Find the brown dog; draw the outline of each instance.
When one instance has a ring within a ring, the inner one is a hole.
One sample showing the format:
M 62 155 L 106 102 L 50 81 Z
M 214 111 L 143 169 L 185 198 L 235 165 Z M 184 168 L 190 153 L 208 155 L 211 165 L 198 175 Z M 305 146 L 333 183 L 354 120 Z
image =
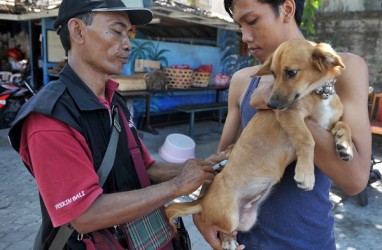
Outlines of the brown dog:
M 225 232 L 242 231 L 248 231 L 256 222 L 258 205 L 265 200 L 271 189 L 282 177 L 285 169 L 290 163 L 297 159 L 294 178 L 301 189 L 312 190 L 314 186 L 314 140 L 303 119 L 308 117 L 333 133 L 335 139 L 336 149 L 340 158 L 347 161 L 352 159 L 352 145 L 350 128 L 344 123 L 340 121 L 343 111 L 343 106 L 330 83 L 340 72 L 344 66 L 340 58 L 330 46 L 322 43 L 318 44 L 304 40 L 290 40 L 280 45 L 272 57 L 268 58 L 262 66 L 253 76 L 258 76 L 272 73 L 275 79 L 267 106 L 275 110 L 267 110 L 259 111 L 251 120 L 245 128 L 228 157 L 228 162 L 222 172 L 216 175 L 213 181 L 201 198 L 193 202 L 173 204 L 166 208 L 166 213 L 171 223 L 174 216 L 183 216 L 200 212 L 203 221 L 208 224 L 216 226 Z M 237 242 L 231 237 L 223 237 L 223 248 L 229 250 L 236 250 Z

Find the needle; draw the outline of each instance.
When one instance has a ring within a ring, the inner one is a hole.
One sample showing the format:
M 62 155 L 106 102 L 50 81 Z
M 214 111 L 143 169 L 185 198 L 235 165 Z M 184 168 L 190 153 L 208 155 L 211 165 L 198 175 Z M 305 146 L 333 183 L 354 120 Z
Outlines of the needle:
M 223 168 L 226 164 L 228 161 L 229 160 L 224 160 L 212 166 L 212 170 L 217 171 L 221 170 L 221 168 Z

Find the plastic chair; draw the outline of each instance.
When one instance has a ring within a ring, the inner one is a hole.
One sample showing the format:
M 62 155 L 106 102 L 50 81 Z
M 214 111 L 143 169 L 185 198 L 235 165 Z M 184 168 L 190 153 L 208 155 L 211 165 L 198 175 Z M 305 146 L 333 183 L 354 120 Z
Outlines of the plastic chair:
M 369 113 L 371 133 L 374 134 L 378 135 L 382 135 L 382 112 L 381 108 L 382 104 L 382 93 L 375 93 L 370 96 L 371 98 L 371 102 L 370 113 Z M 376 161 L 373 155 L 371 157 L 370 172 L 368 184 L 368 186 L 372 183 L 376 181 L 381 180 L 382 177 L 380 172 L 376 169 L 373 169 L 374 165 L 378 163 L 380 163 L 380 161 Z M 365 206 L 368 205 L 367 186 L 361 193 L 357 195 L 359 202 L 361 206 Z
M 6 71 L 0 71 L 0 81 L 4 82 L 8 82 L 10 79 L 12 75 L 12 72 Z
M 380 93 L 376 93 L 373 95 L 371 107 L 369 116 L 370 116 L 371 133 L 373 134 L 382 135 L 382 92 Z

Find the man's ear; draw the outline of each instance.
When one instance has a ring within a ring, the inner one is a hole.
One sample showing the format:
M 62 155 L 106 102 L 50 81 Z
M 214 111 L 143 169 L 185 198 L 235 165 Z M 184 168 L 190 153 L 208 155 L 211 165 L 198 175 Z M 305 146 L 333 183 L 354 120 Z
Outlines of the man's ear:
M 294 20 L 294 16 L 296 9 L 296 5 L 294 0 L 287 0 L 283 3 L 282 8 L 283 6 L 283 10 L 282 14 L 284 15 L 284 22 L 288 22 L 292 20 Z
M 331 70 L 334 73 L 338 73 L 341 68 L 344 69 L 345 67 L 340 57 L 333 49 L 329 44 L 324 43 L 320 43 L 315 46 L 315 47 L 312 53 L 312 60 L 313 64 L 319 71 L 323 72 Z
M 268 57 L 261 67 L 253 74 L 250 76 L 253 77 L 258 76 L 267 75 L 271 74 L 271 70 L 270 69 L 272 62 L 272 60 L 273 56 L 269 56 L 271 57 Z
M 74 42 L 81 43 L 83 42 L 83 25 L 82 21 L 76 18 L 73 18 L 69 20 L 67 24 L 68 26 L 68 30 L 71 38 Z

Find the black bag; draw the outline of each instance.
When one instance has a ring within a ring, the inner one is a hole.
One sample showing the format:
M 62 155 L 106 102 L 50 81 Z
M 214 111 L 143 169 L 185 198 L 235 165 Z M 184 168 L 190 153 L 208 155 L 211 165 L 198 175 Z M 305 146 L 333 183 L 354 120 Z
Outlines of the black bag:
M 188 233 L 181 217 L 178 217 L 176 223 L 175 223 L 177 230 L 175 236 L 172 241 L 174 249 L 175 250 L 191 250 L 191 241 Z
M 166 88 L 167 79 L 166 76 L 163 71 L 159 70 L 154 70 L 156 71 L 149 72 L 144 75 L 145 80 L 146 80 L 147 89 L 149 90 L 156 91 L 165 90 Z

